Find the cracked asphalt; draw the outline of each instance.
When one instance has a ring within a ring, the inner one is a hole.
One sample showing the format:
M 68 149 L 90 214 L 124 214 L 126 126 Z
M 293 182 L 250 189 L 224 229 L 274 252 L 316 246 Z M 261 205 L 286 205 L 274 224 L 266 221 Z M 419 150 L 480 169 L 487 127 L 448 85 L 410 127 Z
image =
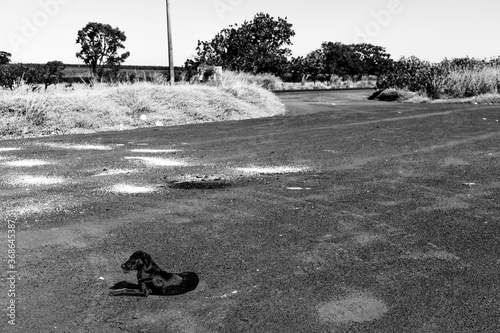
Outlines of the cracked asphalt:
M 3 274 L 0 286 L 3 315 L 1 326 L 12 332 L 434 332 L 498 332 L 500 245 L 499 209 L 500 177 L 500 109 L 498 105 L 384 103 L 366 100 L 370 90 L 278 93 L 288 110 L 284 115 L 260 119 L 31 139 L 0 141 L 1 252 L 7 258 L 7 220 L 16 225 L 16 327 L 7 323 L 8 282 Z M 200 286 L 192 293 L 170 297 L 109 297 L 108 287 L 121 280 L 135 281 L 135 274 L 124 275 L 119 267 L 135 250 L 146 250 L 162 269 L 173 272 L 194 271 L 201 277 Z

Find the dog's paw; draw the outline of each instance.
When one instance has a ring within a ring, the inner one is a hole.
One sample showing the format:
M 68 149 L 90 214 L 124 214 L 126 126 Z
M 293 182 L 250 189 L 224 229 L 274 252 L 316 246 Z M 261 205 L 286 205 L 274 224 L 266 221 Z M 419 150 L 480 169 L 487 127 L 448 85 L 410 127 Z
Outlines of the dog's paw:
M 109 292 L 108 295 L 111 296 L 117 296 L 121 295 L 123 290 L 113 290 Z
M 129 288 L 131 289 L 138 288 L 137 285 L 130 283 L 126 281 L 121 281 L 117 283 L 110 287 L 108 288 L 111 289 L 122 289 Z

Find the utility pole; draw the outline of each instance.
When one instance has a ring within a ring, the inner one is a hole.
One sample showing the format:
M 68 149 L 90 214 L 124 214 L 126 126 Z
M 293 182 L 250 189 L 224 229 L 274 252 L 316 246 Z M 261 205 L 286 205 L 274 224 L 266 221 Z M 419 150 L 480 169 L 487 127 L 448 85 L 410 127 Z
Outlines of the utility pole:
M 169 10 L 169 0 L 166 0 L 166 8 L 167 24 L 167 28 L 168 50 L 169 63 L 170 75 L 170 85 L 174 85 L 175 79 L 174 65 L 173 58 L 172 38 L 171 33 L 170 8 Z

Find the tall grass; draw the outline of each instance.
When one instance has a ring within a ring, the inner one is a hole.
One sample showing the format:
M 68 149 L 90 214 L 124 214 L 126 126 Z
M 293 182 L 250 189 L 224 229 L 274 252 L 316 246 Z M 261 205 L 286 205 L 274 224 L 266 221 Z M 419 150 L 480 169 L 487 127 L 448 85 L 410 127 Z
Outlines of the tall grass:
M 448 98 L 464 98 L 482 95 L 485 94 L 497 94 L 500 88 L 500 67 L 492 66 L 487 66 L 487 67 L 456 69 L 450 71 L 444 79 L 442 90 L 443 97 Z
M 257 75 L 242 72 L 224 71 L 222 77 L 221 82 L 211 82 L 212 85 L 229 86 L 254 85 L 265 89 L 271 91 L 277 90 L 281 90 L 283 85 L 283 81 L 279 78 L 271 74 L 255 74 Z

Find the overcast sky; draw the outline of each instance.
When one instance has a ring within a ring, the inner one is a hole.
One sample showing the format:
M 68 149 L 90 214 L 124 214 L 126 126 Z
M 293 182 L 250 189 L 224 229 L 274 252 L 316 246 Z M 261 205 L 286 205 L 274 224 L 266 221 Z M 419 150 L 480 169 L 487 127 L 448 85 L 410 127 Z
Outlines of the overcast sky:
M 302 56 L 317 48 L 325 41 L 350 43 L 367 42 L 382 46 L 395 58 L 414 55 L 424 60 L 437 61 L 447 58 L 468 56 L 482 58 L 500 56 L 500 43 L 498 36 L 500 29 L 500 0 L 494 0 L 243 0 L 170 0 L 175 65 L 182 65 L 186 59 L 194 55 L 198 40 L 210 40 L 221 30 L 231 24 L 251 20 L 257 12 L 269 13 L 274 17 L 286 17 L 296 33 L 292 40 L 292 56 Z M 12 52 L 12 60 L 18 62 L 43 63 L 54 60 L 59 60 L 65 63 L 82 63 L 74 56 L 80 47 L 75 43 L 77 32 L 89 22 L 105 23 L 121 29 L 127 35 L 126 48 L 131 54 L 125 64 L 134 65 L 167 65 L 166 24 L 165 0 L 0 0 L 0 51 Z

